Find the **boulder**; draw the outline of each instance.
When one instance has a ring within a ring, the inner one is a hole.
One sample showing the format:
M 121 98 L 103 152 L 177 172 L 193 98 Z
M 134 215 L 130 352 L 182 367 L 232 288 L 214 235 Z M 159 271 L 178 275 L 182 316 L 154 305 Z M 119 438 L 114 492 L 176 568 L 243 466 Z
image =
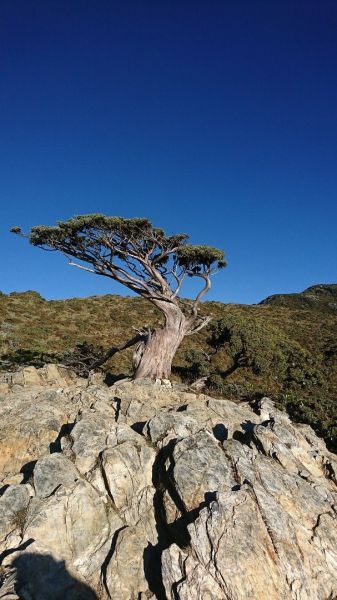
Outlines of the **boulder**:
M 70 484 L 79 479 L 79 474 L 72 462 L 61 454 L 55 453 L 46 456 L 38 460 L 34 468 L 34 486 L 37 496 L 41 498 L 46 498 L 52 495 L 59 486 L 63 484 Z

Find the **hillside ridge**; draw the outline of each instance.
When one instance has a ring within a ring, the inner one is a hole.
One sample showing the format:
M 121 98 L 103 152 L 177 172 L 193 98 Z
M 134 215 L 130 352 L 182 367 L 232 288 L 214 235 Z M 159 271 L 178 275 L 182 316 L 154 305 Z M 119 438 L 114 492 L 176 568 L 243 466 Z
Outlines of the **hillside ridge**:
M 277 294 L 271 295 L 261 301 L 259 304 L 272 304 L 276 305 L 303 308 L 308 308 L 316 310 L 331 312 L 337 312 L 337 284 L 330 283 L 332 284 L 317 284 L 309 287 L 299 293 L 281 294 Z
M 293 419 L 309 423 L 326 442 L 331 450 L 337 451 L 337 403 L 336 399 L 337 379 L 337 311 L 327 307 L 337 290 L 337 284 L 322 284 L 311 287 L 299 294 L 282 296 L 282 302 L 275 300 L 257 305 L 227 305 L 214 301 L 201 303 L 200 310 L 202 315 L 212 314 L 212 324 L 220 321 L 229 333 L 228 341 L 215 353 L 210 344 L 210 327 L 206 328 L 196 335 L 187 337 L 179 348 L 174 361 L 172 377 L 174 381 L 190 383 L 209 372 L 214 373 L 208 382 L 213 392 L 222 397 L 245 400 L 266 395 L 272 397 L 279 407 L 288 411 Z M 161 316 L 150 303 L 138 297 L 107 295 L 61 300 L 44 300 L 36 291 L 0 295 L 0 370 L 4 371 L 30 365 L 40 367 L 49 362 L 64 362 L 79 344 L 105 349 L 130 339 L 134 334 L 134 328 L 159 325 Z M 118 354 L 103 367 L 115 378 L 131 375 L 132 353 L 131 349 Z M 240 348 L 247 353 L 239 368 L 233 367 L 233 357 Z M 320 301 L 312 301 L 312 295 Z M 298 301 L 298 297 L 306 299 Z

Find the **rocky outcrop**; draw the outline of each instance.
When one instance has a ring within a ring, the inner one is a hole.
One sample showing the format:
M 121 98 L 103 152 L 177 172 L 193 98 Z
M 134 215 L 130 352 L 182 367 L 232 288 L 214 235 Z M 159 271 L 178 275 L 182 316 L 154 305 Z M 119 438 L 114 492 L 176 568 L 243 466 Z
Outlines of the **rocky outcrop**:
M 48 365 L 42 369 L 38 370 L 31 366 L 15 373 L 0 373 L 0 473 L 4 475 L 11 473 L 15 475 L 28 464 L 47 453 L 58 437 L 74 420 L 83 402 L 80 392 L 86 383 L 75 377 L 70 371 L 54 365 Z
M 0 403 L 1 419 L 0 576 L 2 583 L 0 598 L 42 600 L 103 599 L 235 600 L 260 599 L 328 600 L 337 597 L 337 461 L 308 426 L 295 425 L 266 398 L 251 406 L 194 394 L 182 386 L 148 382 L 122 382 L 109 388 L 97 378 L 85 381 L 50 365 L 47 369 L 16 374 L 16 381 L 3 379 Z

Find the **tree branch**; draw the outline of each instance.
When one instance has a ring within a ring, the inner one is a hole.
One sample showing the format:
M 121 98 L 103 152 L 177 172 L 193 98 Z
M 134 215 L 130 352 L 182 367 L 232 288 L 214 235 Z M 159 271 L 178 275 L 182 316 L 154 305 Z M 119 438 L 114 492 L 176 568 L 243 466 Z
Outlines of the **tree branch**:
M 104 356 L 96 361 L 90 366 L 88 370 L 92 370 L 97 368 L 101 366 L 115 354 L 134 345 L 140 341 L 146 339 L 146 332 L 140 331 L 138 334 L 126 342 L 120 344 L 116 346 L 112 346 L 105 354 Z
M 212 318 L 211 316 L 207 316 L 207 317 L 202 318 L 200 322 L 194 326 L 191 327 L 186 333 L 186 335 L 192 335 L 196 333 L 208 325 Z
M 193 303 L 192 314 L 195 318 L 197 315 L 198 306 L 202 298 L 209 290 L 211 286 L 210 274 L 210 271 L 207 272 L 203 274 L 201 274 L 197 275 L 205 280 L 205 284 L 203 288 L 201 289 Z
M 178 282 L 178 284 L 176 289 L 174 292 L 172 297 L 175 298 L 176 298 L 180 291 L 184 280 L 186 276 L 186 272 L 181 275 L 180 280 L 176 275 Z
M 80 269 L 94 274 L 102 275 L 104 274 L 100 272 L 89 268 L 74 262 L 69 259 L 68 262 L 68 263 L 70 266 L 74 266 Z

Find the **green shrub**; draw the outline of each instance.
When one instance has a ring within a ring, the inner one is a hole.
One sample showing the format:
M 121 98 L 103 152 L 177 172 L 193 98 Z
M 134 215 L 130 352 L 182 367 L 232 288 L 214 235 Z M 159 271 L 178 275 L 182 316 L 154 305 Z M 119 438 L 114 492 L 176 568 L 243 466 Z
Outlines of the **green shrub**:
M 326 398 L 315 398 L 302 397 L 292 393 L 285 393 L 280 395 L 277 401 L 278 406 L 285 409 L 293 420 L 297 422 L 309 424 L 319 436 L 324 438 L 329 449 L 334 452 L 337 452 L 337 432 L 336 409 L 337 402 L 336 399 Z
M 255 375 L 272 377 L 281 385 L 310 386 L 315 385 L 319 382 L 321 375 L 316 361 L 313 356 L 296 341 L 283 333 L 281 329 L 265 322 L 253 319 L 247 315 L 227 314 L 225 317 L 211 324 L 208 342 L 217 352 L 221 346 L 232 361 L 232 372 L 238 368 L 247 368 Z
M 208 379 L 206 384 L 208 389 L 209 390 L 222 395 L 226 395 L 226 391 L 227 387 L 225 381 L 221 375 L 216 373 L 211 375 Z
M 37 368 L 43 367 L 47 363 L 58 362 L 56 353 L 48 353 L 20 348 L 20 349 L 4 354 L 0 356 L 0 370 L 12 371 L 21 367 L 34 366 Z
M 204 377 L 208 375 L 210 370 L 210 363 L 209 358 L 203 350 L 192 348 L 186 351 L 184 357 L 189 366 L 186 369 L 186 374 L 187 378 L 193 381 L 199 378 Z

